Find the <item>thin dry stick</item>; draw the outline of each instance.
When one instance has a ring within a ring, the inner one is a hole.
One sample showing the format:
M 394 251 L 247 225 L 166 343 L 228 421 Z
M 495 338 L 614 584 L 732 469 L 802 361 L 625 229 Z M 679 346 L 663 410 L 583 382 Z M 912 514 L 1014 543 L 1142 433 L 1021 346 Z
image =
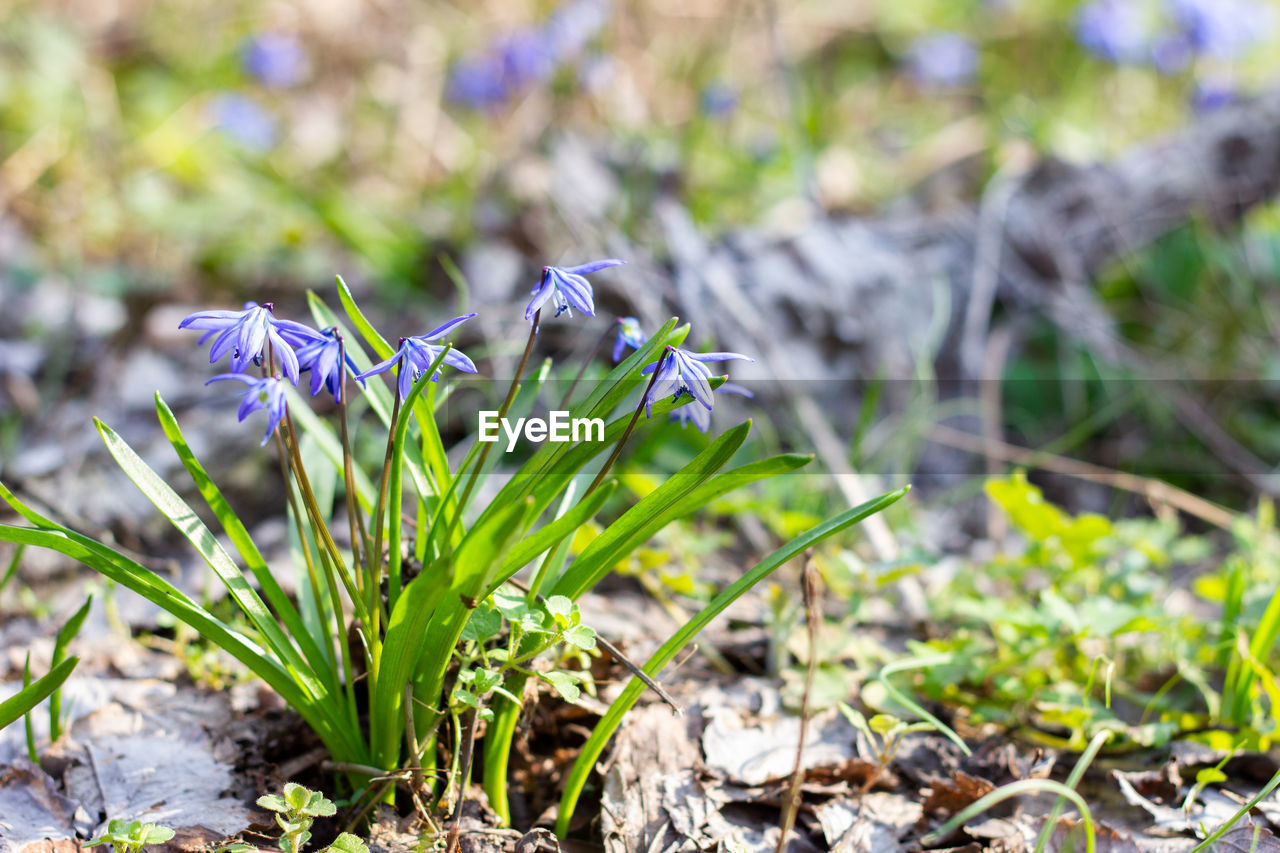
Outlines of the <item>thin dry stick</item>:
M 596 638 L 598 643 L 605 651 L 654 692 L 679 715 L 683 715 L 684 711 L 672 697 L 636 663 L 631 660 L 609 641 L 597 633 Z M 515 578 L 510 578 L 507 582 L 524 592 L 529 593 L 529 587 Z M 539 594 L 535 598 L 541 603 L 546 604 L 545 598 Z
M 934 425 L 929 438 L 939 443 L 976 454 L 992 454 L 1004 461 L 1041 469 L 1105 485 L 1142 496 L 1154 504 L 1165 504 L 1222 529 L 1229 531 L 1238 515 L 1231 510 L 1162 481 L 1118 471 L 1090 463 L 1041 451 L 1021 447 L 999 440 L 982 438 L 942 425 Z
M 810 701 L 817 665 L 817 635 L 821 611 L 818 600 L 818 574 L 813 564 L 812 553 L 808 552 L 803 572 L 803 592 L 808 638 L 808 657 L 801 708 L 800 728 L 795 761 L 785 801 L 781 825 L 781 832 L 776 849 L 777 853 L 783 853 L 794 825 L 801 801 L 801 786 L 804 778 L 803 767 L 803 754 L 809 716 Z
M 477 715 L 475 709 L 470 709 L 468 713 L 469 720 L 467 726 L 468 732 L 464 744 L 458 779 L 458 796 L 454 816 L 449 829 L 446 849 L 446 853 L 457 853 L 460 842 L 459 832 L 463 809 L 465 803 L 467 787 L 474 755 L 474 747 L 478 722 Z

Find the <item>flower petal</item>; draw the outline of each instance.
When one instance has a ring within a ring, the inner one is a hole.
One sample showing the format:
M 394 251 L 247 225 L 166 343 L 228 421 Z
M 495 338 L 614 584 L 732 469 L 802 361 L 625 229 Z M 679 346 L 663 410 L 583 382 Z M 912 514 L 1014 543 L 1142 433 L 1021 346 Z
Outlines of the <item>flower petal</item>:
M 374 365 L 364 372 L 360 373 L 355 377 L 359 380 L 363 380 L 374 375 L 385 372 L 398 362 L 401 358 L 401 352 L 398 351 L 385 360 Z
M 741 354 L 729 352 L 716 352 L 703 354 L 686 353 L 687 357 L 699 362 L 716 362 L 730 360 L 743 360 L 749 362 L 754 363 L 754 359 Z
M 580 275 L 571 274 L 552 268 L 552 274 L 556 287 L 572 307 L 577 309 L 590 316 L 594 316 L 595 312 L 593 301 L 593 293 L 589 282 Z
M 468 320 L 478 315 L 473 312 L 455 318 L 451 320 L 422 336 L 418 336 L 424 341 L 433 341 L 444 335 L 453 328 Z
M 581 276 L 589 274 L 600 270 L 625 264 L 627 262 L 616 259 L 603 259 L 565 268 L 554 268 L 569 274 Z
M 545 274 L 539 284 L 532 292 L 532 298 L 525 310 L 525 319 L 532 323 L 535 315 L 543 306 L 556 290 L 549 274 Z

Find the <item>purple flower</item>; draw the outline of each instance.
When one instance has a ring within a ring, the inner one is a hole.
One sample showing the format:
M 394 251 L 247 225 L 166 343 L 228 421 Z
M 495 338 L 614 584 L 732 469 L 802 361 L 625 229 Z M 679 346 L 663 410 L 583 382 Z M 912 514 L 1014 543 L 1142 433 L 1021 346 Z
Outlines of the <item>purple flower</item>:
M 290 34 L 273 32 L 260 35 L 247 41 L 242 51 L 242 65 L 245 71 L 254 77 L 263 85 L 270 88 L 286 88 L 300 83 L 306 71 L 306 54 L 299 40 Z
M 533 30 L 517 30 L 501 38 L 497 45 L 497 53 L 502 61 L 504 86 L 509 90 L 520 90 L 550 77 L 555 68 L 555 60 L 549 50 L 549 46 L 540 32 Z
M 481 56 L 457 62 L 451 69 L 446 94 L 451 101 L 469 106 L 476 109 L 486 109 L 495 107 L 506 101 L 508 92 L 504 79 L 502 60 L 487 56 Z
M 1116 63 L 1141 63 L 1147 58 L 1151 37 L 1148 17 L 1137 0 L 1093 0 L 1081 8 L 1078 14 L 1076 32 L 1078 41 L 1086 50 L 1103 59 Z
M 276 122 L 273 116 L 251 99 L 239 94 L 225 94 L 214 99 L 210 107 L 215 125 L 245 148 L 261 151 L 271 148 L 275 143 L 277 136 Z
M 285 416 L 287 408 L 286 385 L 277 377 L 252 378 L 241 373 L 227 373 L 212 377 L 205 384 L 223 380 L 238 380 L 246 383 L 249 387 L 245 390 L 238 412 L 238 420 L 243 422 L 250 413 L 264 408 L 268 413 L 268 427 L 259 446 L 264 446 Z
M 716 81 L 705 85 L 699 93 L 700 106 L 703 113 L 711 118 L 724 118 L 732 114 L 738 105 L 738 94 L 732 87 L 725 83 Z
M 600 0 L 571 0 L 556 8 L 541 27 L 511 31 L 493 40 L 487 48 L 457 61 L 450 69 L 446 95 L 452 101 L 478 109 L 495 109 L 534 84 L 547 80 L 559 69 L 576 60 L 591 40 L 606 23 L 610 9 L 609 4 Z
M 296 353 L 301 370 L 311 370 L 310 390 L 314 397 L 322 387 L 328 389 L 336 402 L 342 402 L 341 396 L 343 372 L 343 342 L 335 326 L 320 333 L 313 339 L 299 348 Z M 345 364 L 354 375 L 359 372 L 348 354 L 345 358 Z M 359 380 L 362 386 L 364 380 Z
M 251 364 L 260 364 L 264 345 L 269 342 L 286 375 L 295 385 L 298 381 L 299 365 L 293 347 L 305 345 L 320 334 L 313 329 L 295 321 L 277 319 L 273 315 L 273 304 L 248 302 L 242 311 L 215 310 L 195 313 L 185 318 L 179 325 L 180 329 L 194 329 L 207 331 L 199 340 L 200 345 L 213 334 L 217 334 L 210 353 L 210 363 L 218 362 L 227 353 L 231 354 L 230 366 L 232 373 L 244 373 Z
M 1199 53 L 1222 59 L 1237 59 L 1251 47 L 1267 37 L 1273 26 L 1273 9 L 1252 0 L 1169 0 L 1170 10 L 1179 29 Z
M 361 380 L 386 371 L 396 365 L 398 372 L 398 393 L 401 400 L 406 399 L 414 384 L 439 356 L 444 347 L 428 343 L 442 337 L 453 328 L 477 315 L 471 313 L 454 318 L 425 335 L 400 339 L 399 348 L 392 356 L 357 375 L 356 379 Z M 476 373 L 475 363 L 458 350 L 450 349 L 444 357 L 444 363 L 464 372 Z M 437 370 L 430 381 L 439 381 L 441 371 Z
M 556 308 L 556 316 L 566 312 L 572 317 L 572 308 L 576 308 L 589 316 L 595 316 L 592 288 L 585 275 L 607 268 L 622 265 L 624 261 L 613 259 L 605 259 L 572 267 L 564 268 L 553 266 L 544 267 L 542 279 L 532 292 L 532 298 L 525 312 L 525 318 L 532 323 L 535 315 L 550 298 Z
M 624 317 L 617 320 L 617 336 L 612 353 L 612 358 L 615 363 L 621 361 L 627 348 L 639 349 L 648 341 L 648 336 L 644 334 L 637 319 L 633 317 Z
M 1197 81 L 1193 91 L 1191 100 L 1193 108 L 1198 112 L 1203 113 L 1211 112 L 1229 105 L 1237 99 L 1237 89 L 1230 77 L 1213 77 Z
M 672 346 L 659 360 L 644 367 L 641 375 L 647 375 L 657 369 L 657 374 L 645 403 L 647 416 L 651 416 L 651 408 L 654 400 L 669 396 L 674 400 L 682 394 L 689 394 L 693 399 L 692 405 L 700 405 L 710 412 L 714 405 L 710 382 L 711 372 L 704 364 L 729 360 L 744 360 L 750 362 L 755 360 L 737 353 L 725 352 L 698 354 Z
M 978 65 L 978 55 L 972 43 L 965 37 L 954 33 L 939 32 L 918 38 L 909 47 L 906 58 L 906 68 L 911 77 L 921 85 L 943 87 L 960 87 L 970 82 L 976 73 Z
M 710 427 L 710 418 L 712 409 L 700 405 L 695 400 L 677 408 L 670 413 L 670 419 L 686 427 L 691 422 L 701 432 L 706 433 Z M 744 387 L 727 382 L 716 388 L 715 392 L 735 394 L 749 399 L 754 397 L 753 393 Z
M 607 22 L 611 11 L 610 4 L 599 0 L 570 0 L 554 10 L 548 18 L 542 31 L 554 58 L 562 62 L 577 57 Z

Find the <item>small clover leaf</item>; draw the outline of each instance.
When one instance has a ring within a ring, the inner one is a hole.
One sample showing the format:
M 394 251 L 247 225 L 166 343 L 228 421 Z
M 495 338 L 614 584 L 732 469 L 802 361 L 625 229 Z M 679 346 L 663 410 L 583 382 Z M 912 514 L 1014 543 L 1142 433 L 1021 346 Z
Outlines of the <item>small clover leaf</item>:
M 289 811 L 290 806 L 280 795 L 264 795 L 257 800 L 257 805 L 262 808 L 277 812 L 285 812 Z
M 572 627 L 565 631 L 563 636 L 564 642 L 577 648 L 586 651 L 594 650 L 597 644 L 595 631 L 588 626 L 579 624 Z
M 574 673 L 559 671 L 540 674 L 542 678 L 549 683 L 564 700 L 571 703 L 578 701 L 581 696 L 581 690 L 578 685 L 582 677 Z
M 571 626 L 574 607 L 573 603 L 568 597 L 561 595 L 554 595 L 546 600 L 546 607 L 558 628 L 563 629 Z
M 494 670 L 487 669 L 475 670 L 474 679 L 474 688 L 477 693 L 482 696 L 486 694 L 501 683 L 502 677 L 500 673 Z
M 462 631 L 461 639 L 465 641 L 485 642 L 495 637 L 500 633 L 502 626 L 502 614 L 496 609 L 486 604 L 482 604 L 473 611 Z
M 343 832 L 334 840 L 330 846 L 325 849 L 322 853 L 369 853 L 368 847 L 364 841 L 351 833 Z

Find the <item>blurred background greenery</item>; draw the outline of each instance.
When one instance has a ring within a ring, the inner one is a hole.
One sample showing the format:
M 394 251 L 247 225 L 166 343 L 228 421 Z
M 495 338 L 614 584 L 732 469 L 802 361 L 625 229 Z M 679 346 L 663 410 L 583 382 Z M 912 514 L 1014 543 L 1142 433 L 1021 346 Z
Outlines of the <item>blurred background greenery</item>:
M 950 164 L 976 159 L 981 177 L 1047 153 L 1074 159 L 1102 158 L 1260 86 L 1276 71 L 1276 8 L 1260 0 L 967 0 L 732 2 L 727 0 L 426 2 L 319 0 L 149 2 L 145 0 L 8 0 L 0 14 L 0 199 L 54 267 L 74 272 L 89 288 L 165 288 L 178 281 L 246 286 L 265 280 L 320 281 L 353 263 L 377 282 L 417 284 L 433 269 L 430 258 L 518 220 L 525 205 L 556 197 L 546 164 L 548 139 L 569 134 L 622 152 L 636 172 L 608 207 L 621 227 L 636 227 L 656 190 L 675 191 L 699 222 L 713 229 L 764 220 L 804 196 L 833 211 L 866 211 L 902 195 Z

